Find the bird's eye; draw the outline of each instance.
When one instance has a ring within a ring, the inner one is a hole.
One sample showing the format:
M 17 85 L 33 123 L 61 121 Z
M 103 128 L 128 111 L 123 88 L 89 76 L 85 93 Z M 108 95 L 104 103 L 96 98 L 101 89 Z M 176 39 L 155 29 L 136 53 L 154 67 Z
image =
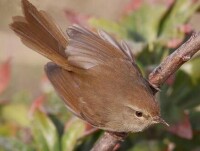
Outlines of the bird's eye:
M 136 111 L 135 114 L 137 117 L 142 117 L 143 115 L 143 113 L 139 111 Z

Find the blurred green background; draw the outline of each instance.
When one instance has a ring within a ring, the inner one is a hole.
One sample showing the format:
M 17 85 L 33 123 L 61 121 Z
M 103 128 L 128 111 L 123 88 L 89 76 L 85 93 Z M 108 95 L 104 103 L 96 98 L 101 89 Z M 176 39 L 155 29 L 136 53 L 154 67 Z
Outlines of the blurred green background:
M 92 130 L 92 127 L 73 116 L 65 107 L 63 102 L 58 98 L 43 72 L 43 66 L 48 60 L 22 45 L 18 37 L 9 30 L 8 25 L 11 21 L 11 16 L 21 13 L 20 0 L 0 0 L 0 62 L 0 151 L 70 151 L 74 150 L 81 151 L 88 151 L 102 133 L 102 130 L 87 136 L 88 132 Z M 194 0 L 112 0 L 108 1 L 104 0 L 99 1 L 95 0 L 61 0 L 57 1 L 49 0 L 35 0 L 30 1 L 39 8 L 47 11 L 61 27 L 64 32 L 68 25 L 75 23 L 92 28 L 100 28 L 110 33 L 118 39 L 124 39 L 130 46 L 145 77 L 167 56 L 188 39 L 192 32 L 200 30 L 200 0 Z M 173 75 L 168 79 L 161 89 L 157 96 L 161 107 L 162 115 L 171 126 L 168 128 L 157 125 L 143 132 L 135 134 L 130 134 L 119 150 L 124 151 L 200 151 L 200 58 L 199 53 L 194 56 L 192 60 L 186 63 Z

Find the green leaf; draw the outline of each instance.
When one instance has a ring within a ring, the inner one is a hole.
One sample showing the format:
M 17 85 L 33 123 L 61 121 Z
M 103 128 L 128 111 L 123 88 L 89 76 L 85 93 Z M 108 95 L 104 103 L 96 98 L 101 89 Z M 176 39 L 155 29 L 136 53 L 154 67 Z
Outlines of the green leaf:
M 191 0 L 176 0 L 166 12 L 162 19 L 160 24 L 159 35 L 163 40 L 163 38 L 166 39 L 178 38 L 183 38 L 184 34 L 185 33 L 181 33 L 178 28 L 179 27 L 188 21 L 188 20 L 194 13 L 198 9 L 200 5 L 199 3 L 195 3 Z
M 15 93 L 12 97 L 12 101 L 16 103 L 29 104 L 31 100 L 31 96 L 30 92 L 29 92 L 26 90 L 19 90 L 19 91 Z
M 0 151 L 34 151 L 34 150 L 31 146 L 24 143 L 19 140 L 11 138 L 1 137 L 0 138 Z
M 0 126 L 0 136 L 14 136 L 15 135 L 17 130 L 16 126 L 11 123 L 7 122 L 3 123 L 1 123 Z
M 57 130 L 55 126 L 48 116 L 44 113 L 40 111 L 37 110 L 34 115 L 33 117 L 32 124 L 31 128 L 32 128 L 34 140 L 35 140 L 38 150 L 43 151 L 60 151 L 60 147 L 58 134 Z
M 167 8 L 162 5 L 154 5 L 144 4 L 137 10 L 132 12 L 129 16 L 125 16 L 122 20 L 120 25 L 124 27 L 127 31 L 129 35 L 129 37 L 136 41 L 141 41 L 145 42 L 146 41 L 149 43 L 151 43 L 156 40 L 158 32 L 158 28 L 160 23 L 160 21 L 163 15 Z
M 163 114 L 164 112 L 165 119 L 171 123 L 177 122 L 182 117 L 184 109 L 185 110 L 193 110 L 195 107 L 200 105 L 199 99 L 200 97 L 199 89 L 200 90 L 200 84 L 193 84 L 191 77 L 182 70 L 179 70 L 176 75 L 176 77 L 173 85 L 171 86 L 164 85 L 161 92 L 160 91 L 161 110 Z M 198 83 L 199 83 L 200 80 L 198 80 Z
M 192 126 L 193 130 L 198 131 L 200 131 L 200 122 L 197 122 L 197 118 L 198 120 L 200 116 L 200 106 L 196 108 L 198 108 L 196 111 L 190 112 L 189 117 L 190 115 L 190 119 Z
M 45 109 L 49 114 L 57 116 L 58 119 L 63 123 L 67 121 L 71 116 L 71 112 L 68 111 L 65 105 L 64 101 L 62 101 L 58 95 L 54 92 L 50 92 L 52 93 L 46 93 L 45 98 L 46 96 L 47 101 L 44 101 L 44 105 Z
M 136 144 L 135 144 L 133 148 L 128 150 L 129 151 L 158 151 L 165 150 L 167 148 L 166 145 L 165 146 L 162 142 L 156 141 L 152 141 L 152 140 L 150 141 L 142 141 Z
M 11 104 L 4 106 L 2 106 L 1 111 L 1 117 L 5 120 L 9 122 L 15 123 L 21 126 L 28 126 L 30 125 L 30 121 L 28 119 L 28 106 L 27 106 L 23 104 L 18 104 L 14 103 L 16 104 Z
M 76 146 L 78 142 L 78 140 L 84 133 L 86 126 L 84 122 L 79 119 L 75 118 L 77 119 L 72 119 L 68 124 L 65 130 L 64 134 L 62 138 L 62 151 L 73 151 Z
M 111 33 L 120 35 L 122 37 L 127 37 L 127 34 L 125 28 L 122 28 L 124 27 L 119 24 L 119 23 L 104 19 L 90 18 L 88 21 L 90 25 L 94 26 L 95 28 L 102 29 L 106 31 Z
M 182 70 L 188 74 L 191 78 L 194 84 L 198 84 L 197 83 L 200 78 L 200 71 L 199 67 L 200 63 L 200 57 L 195 59 L 194 59 L 184 64 L 181 68 L 181 70 Z

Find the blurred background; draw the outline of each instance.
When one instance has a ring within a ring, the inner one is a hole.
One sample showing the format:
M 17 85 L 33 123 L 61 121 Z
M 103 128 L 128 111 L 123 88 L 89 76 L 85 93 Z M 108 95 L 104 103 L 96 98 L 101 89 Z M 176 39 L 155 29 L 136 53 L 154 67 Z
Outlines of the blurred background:
M 70 151 L 74 150 L 81 151 L 88 151 L 102 133 L 102 130 L 90 135 L 86 135 L 93 128 L 76 118 L 68 112 L 63 103 L 54 92 L 43 71 L 43 67 L 48 60 L 23 45 L 18 38 L 9 28 L 13 16 L 22 14 L 21 9 L 20 0 L 0 0 L 0 151 Z M 100 28 L 110 33 L 118 39 L 123 39 L 127 42 L 134 52 L 137 62 L 145 77 L 167 56 L 171 53 L 190 37 L 191 33 L 200 30 L 200 0 L 103 0 L 99 1 L 95 0 L 56 0 L 45 0 L 41 1 L 37 0 L 30 0 L 37 8 L 47 11 L 54 19 L 64 32 L 68 26 L 74 23 L 91 28 Z M 162 114 L 164 118 L 170 124 L 169 128 L 157 125 L 139 134 L 131 134 L 122 145 L 119 150 L 124 151 L 191 151 L 200 151 L 200 57 L 198 52 L 192 60 L 186 63 L 173 75 L 167 80 L 157 97 L 160 102 Z

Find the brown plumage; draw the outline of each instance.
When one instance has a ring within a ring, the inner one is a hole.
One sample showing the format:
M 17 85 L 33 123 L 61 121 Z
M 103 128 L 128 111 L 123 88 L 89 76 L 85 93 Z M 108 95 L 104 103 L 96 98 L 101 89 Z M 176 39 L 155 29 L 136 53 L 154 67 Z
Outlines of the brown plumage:
M 45 70 L 49 79 L 55 88 L 57 92 L 65 102 L 69 110 L 73 112 L 77 116 L 94 126 L 102 129 L 119 132 L 135 132 L 140 131 L 149 126 L 155 123 L 164 122 L 160 117 L 160 113 L 158 104 L 155 99 L 149 85 L 142 76 L 136 64 L 135 64 L 133 55 L 128 45 L 124 42 L 119 43 L 107 33 L 101 30 L 96 33 L 94 33 L 85 28 L 76 25 L 72 26 L 67 29 L 67 36 L 65 36 L 44 11 L 39 11 L 31 4 L 26 0 L 22 0 L 22 5 L 24 13 L 24 17 L 20 16 L 13 17 L 13 23 L 10 25 L 12 30 L 19 36 L 24 44 L 53 61 L 45 65 Z

